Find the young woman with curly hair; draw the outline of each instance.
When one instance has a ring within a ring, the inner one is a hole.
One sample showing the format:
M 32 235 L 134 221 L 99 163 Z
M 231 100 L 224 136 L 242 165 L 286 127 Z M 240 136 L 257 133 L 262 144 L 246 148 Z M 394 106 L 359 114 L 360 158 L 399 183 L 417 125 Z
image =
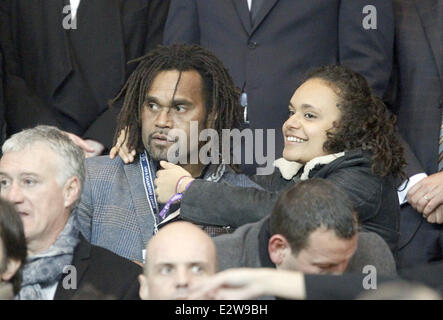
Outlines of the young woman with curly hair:
M 362 230 L 378 233 L 389 245 L 391 250 L 395 250 L 398 238 L 399 222 L 399 205 L 394 178 L 402 175 L 402 169 L 405 164 L 402 148 L 395 135 L 395 119 L 388 111 L 383 103 L 374 95 L 367 82 L 362 76 L 342 66 L 325 66 L 310 72 L 303 83 L 294 93 L 289 103 L 289 119 L 282 125 L 285 142 L 283 157 L 275 161 L 276 169 L 272 175 L 249 177 L 263 189 L 233 187 L 227 184 L 218 184 L 186 177 L 175 191 L 183 193 L 181 201 L 181 218 L 200 224 L 227 225 L 236 228 L 246 223 L 257 221 L 270 214 L 279 194 L 295 183 L 315 177 L 329 180 L 341 187 L 349 196 L 358 215 Z M 179 179 L 187 175 L 185 171 L 177 166 L 167 164 L 166 174 L 159 175 L 156 181 L 157 192 L 161 198 L 168 199 L 173 195 L 169 190 L 173 190 Z

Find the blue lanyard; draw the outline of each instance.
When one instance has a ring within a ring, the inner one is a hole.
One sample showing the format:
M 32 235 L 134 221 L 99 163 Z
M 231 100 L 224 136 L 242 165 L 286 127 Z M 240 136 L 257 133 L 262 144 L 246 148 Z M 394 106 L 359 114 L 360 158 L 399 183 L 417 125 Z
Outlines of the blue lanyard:
M 151 165 L 147 158 L 146 151 L 140 154 L 140 162 L 142 171 L 145 190 L 151 209 L 154 214 L 154 219 L 158 212 L 159 211 L 154 189 L 153 177 L 153 173 L 151 170 Z

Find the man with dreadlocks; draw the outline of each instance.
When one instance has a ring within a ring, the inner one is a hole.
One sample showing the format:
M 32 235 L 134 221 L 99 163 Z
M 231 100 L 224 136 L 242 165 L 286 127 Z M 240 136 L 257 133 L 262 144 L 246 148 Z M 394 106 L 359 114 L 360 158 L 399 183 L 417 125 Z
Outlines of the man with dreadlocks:
M 192 152 L 199 152 L 200 146 L 193 149 L 189 138 L 192 122 L 198 125 L 198 134 L 204 129 L 214 129 L 221 137 L 222 129 L 231 129 L 237 125 L 241 112 L 239 101 L 239 93 L 223 64 L 213 54 L 197 45 L 176 45 L 169 47 L 161 46 L 138 59 L 139 64 L 114 101 L 124 96 L 123 106 L 118 119 L 115 143 L 119 134 L 123 129 L 129 150 L 136 150 L 134 162 L 126 165 L 120 157 L 111 160 L 106 156 L 88 159 L 87 164 L 87 176 L 81 202 L 76 210 L 79 227 L 86 238 L 93 244 L 104 247 L 126 258 L 140 262 L 144 261 L 144 249 L 148 241 L 161 225 L 177 218 L 181 193 L 176 194 L 167 204 L 162 204 L 156 196 L 154 183 L 158 174 L 166 174 L 168 170 L 160 170 L 172 166 L 185 173 L 182 186 L 177 185 L 175 189 L 187 186 L 185 178 L 190 177 L 240 186 L 259 187 L 242 175 L 238 175 L 222 161 L 217 164 L 204 165 L 202 162 L 181 164 L 182 168 L 166 162 L 170 149 L 178 146 L 179 141 L 172 137 L 172 130 L 178 129 L 186 133 L 185 146 L 180 145 L 181 150 L 187 150 L 185 159 L 189 160 Z M 202 226 L 211 236 L 227 232 L 230 226 Z

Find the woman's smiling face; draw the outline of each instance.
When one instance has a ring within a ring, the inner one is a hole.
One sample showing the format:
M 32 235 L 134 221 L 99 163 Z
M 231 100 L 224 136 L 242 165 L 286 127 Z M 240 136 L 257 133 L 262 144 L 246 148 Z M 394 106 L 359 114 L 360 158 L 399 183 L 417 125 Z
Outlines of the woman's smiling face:
M 286 160 L 299 162 L 304 164 L 316 157 L 330 154 L 322 148 L 327 139 L 327 132 L 334 127 L 334 122 L 340 121 L 341 113 L 337 106 L 339 103 L 339 97 L 324 80 L 314 78 L 306 81 L 296 90 L 290 101 L 289 108 L 290 117 L 283 125 L 284 145 L 283 156 Z

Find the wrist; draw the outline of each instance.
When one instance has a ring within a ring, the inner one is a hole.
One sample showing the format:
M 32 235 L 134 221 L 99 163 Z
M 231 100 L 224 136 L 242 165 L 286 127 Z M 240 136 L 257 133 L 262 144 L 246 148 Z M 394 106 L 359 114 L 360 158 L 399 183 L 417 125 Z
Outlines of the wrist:
M 185 177 L 182 179 L 182 183 L 178 186 L 177 191 L 179 193 L 183 193 L 188 189 L 190 185 L 195 179 L 191 177 Z

